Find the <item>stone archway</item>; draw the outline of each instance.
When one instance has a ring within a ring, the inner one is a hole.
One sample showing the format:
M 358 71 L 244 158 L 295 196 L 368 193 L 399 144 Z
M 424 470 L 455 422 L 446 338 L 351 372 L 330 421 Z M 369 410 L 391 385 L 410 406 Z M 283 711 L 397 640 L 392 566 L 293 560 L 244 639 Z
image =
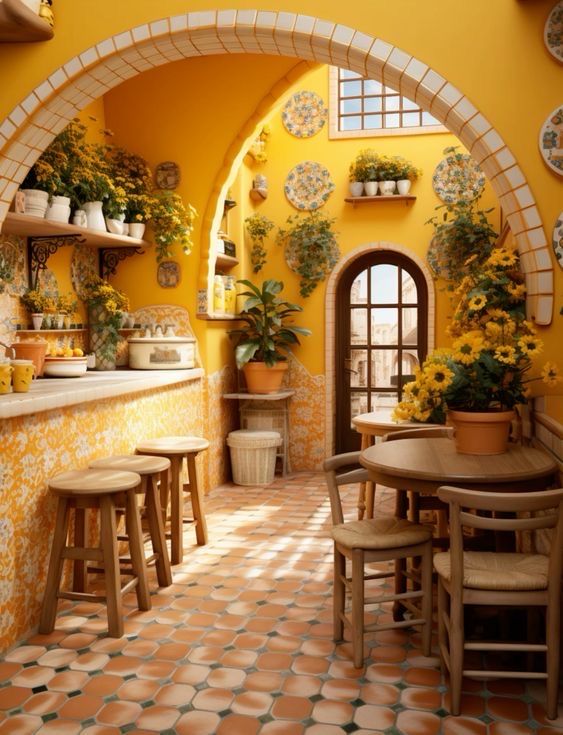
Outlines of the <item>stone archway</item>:
M 78 111 L 125 80 L 152 68 L 174 61 L 200 55 L 252 53 L 279 54 L 344 67 L 392 86 L 430 112 L 461 140 L 486 173 L 498 198 L 518 245 L 526 278 L 528 315 L 541 325 L 550 324 L 553 307 L 553 272 L 550 252 L 534 197 L 519 165 L 500 135 L 465 95 L 429 66 L 392 44 L 346 26 L 310 16 L 292 13 L 254 10 L 193 11 L 163 19 L 116 34 L 85 50 L 60 67 L 25 97 L 0 124 L 0 223 L 4 219 L 18 186 L 39 155 Z

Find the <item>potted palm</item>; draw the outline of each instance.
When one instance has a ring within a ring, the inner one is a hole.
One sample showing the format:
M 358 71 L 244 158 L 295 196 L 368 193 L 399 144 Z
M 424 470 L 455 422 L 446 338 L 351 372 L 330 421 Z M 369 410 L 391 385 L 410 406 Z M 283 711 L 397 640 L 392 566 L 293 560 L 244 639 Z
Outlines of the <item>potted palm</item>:
M 230 331 L 228 335 L 236 341 L 235 356 L 237 367 L 243 370 L 249 392 L 263 394 L 278 392 L 284 373 L 287 369 L 287 354 L 295 344 L 300 344 L 299 335 L 311 335 L 311 330 L 296 326 L 289 322 L 293 314 L 301 312 L 303 308 L 284 300 L 278 296 L 283 289 L 283 282 L 271 279 L 264 281 L 260 288 L 247 280 L 238 281 L 248 289 L 240 294 L 247 297 L 240 315 L 241 321 L 245 322 L 245 326 Z

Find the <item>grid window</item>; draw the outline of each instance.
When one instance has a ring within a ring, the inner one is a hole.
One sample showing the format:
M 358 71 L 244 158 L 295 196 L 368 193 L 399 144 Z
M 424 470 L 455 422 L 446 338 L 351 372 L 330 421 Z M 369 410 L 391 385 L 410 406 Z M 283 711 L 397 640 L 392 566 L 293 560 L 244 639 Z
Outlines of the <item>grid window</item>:
M 397 134 L 404 130 L 410 132 L 440 132 L 444 130 L 440 122 L 429 113 L 424 111 L 413 101 L 401 95 L 395 90 L 373 79 L 365 79 L 355 72 L 332 67 L 331 72 L 331 92 L 335 97 L 331 108 L 335 113 L 336 120 L 331 120 L 331 133 L 338 137 L 339 132 L 352 136 L 356 133 Z

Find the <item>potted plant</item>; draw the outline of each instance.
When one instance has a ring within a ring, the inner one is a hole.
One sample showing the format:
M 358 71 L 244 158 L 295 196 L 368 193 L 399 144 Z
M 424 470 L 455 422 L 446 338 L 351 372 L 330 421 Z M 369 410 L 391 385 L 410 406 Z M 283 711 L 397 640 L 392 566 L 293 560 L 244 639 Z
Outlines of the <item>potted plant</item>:
M 398 195 L 406 195 L 410 190 L 412 182 L 422 175 L 422 171 L 416 167 L 408 160 L 400 156 L 396 156 L 391 159 L 392 163 L 391 177 L 396 183 L 396 187 Z
M 57 297 L 56 308 L 58 317 L 62 317 L 59 320 L 60 326 L 57 328 L 64 328 L 68 329 L 70 325 L 71 319 L 77 308 L 77 298 L 70 292 L 66 294 L 61 294 Z
M 287 355 L 293 346 L 300 343 L 298 335 L 311 335 L 310 329 L 293 325 L 290 321 L 293 314 L 303 311 L 301 306 L 282 300 L 279 295 L 283 289 L 283 282 L 275 280 L 265 280 L 260 288 L 247 280 L 237 281 L 248 289 L 240 294 L 247 297 L 239 318 L 247 325 L 230 331 L 228 335 L 236 341 L 235 356 L 237 367 L 243 370 L 249 393 L 270 393 L 278 391 L 287 367 Z
M 116 194 L 110 195 L 104 203 L 104 212 L 107 218 L 115 221 L 108 225 L 108 229 L 119 228 L 115 220 L 121 221 L 121 231 L 116 234 L 130 234 L 134 237 L 142 238 L 144 233 L 144 224 L 151 219 L 153 198 L 153 180 L 152 173 L 145 159 L 118 146 L 108 146 L 106 155 L 110 166 L 110 173 L 116 189 Z M 138 228 L 134 227 L 133 232 L 129 232 L 129 227 L 125 228 L 124 223 L 143 226 Z
M 544 365 L 540 377 L 527 378 L 535 357 L 542 351 L 542 344 L 533 325 L 526 320 L 524 304 L 525 290 L 516 252 L 506 248 L 495 248 L 484 264 L 475 265 L 476 259 L 469 264 L 470 272 L 462 281 L 457 291 L 458 303 L 450 333 L 454 338 L 452 348 L 433 352 L 418 371 L 415 380 L 404 387 L 404 399 L 395 410 L 395 418 L 425 422 L 444 423 L 446 418 L 456 426 L 456 440 L 459 452 L 475 454 L 496 454 L 505 450 L 510 424 L 514 416 L 514 407 L 527 402 L 529 382 L 541 379 L 549 385 L 555 385 L 560 379 L 557 366 L 549 362 Z M 498 441 L 493 435 L 495 424 L 500 424 Z M 470 432 L 472 443 L 468 448 L 464 443 Z
M 251 256 L 251 262 L 255 273 L 259 272 L 266 262 L 266 251 L 264 241 L 270 232 L 274 227 L 274 223 L 268 218 L 263 215 L 255 213 L 244 220 L 247 232 L 252 243 Z
M 45 294 L 44 294 L 37 289 L 30 289 L 20 296 L 20 301 L 29 312 L 31 316 L 34 330 L 40 329 L 42 325 L 45 309 L 48 303 L 48 299 Z
M 380 156 L 374 149 L 362 149 L 357 155 L 355 159 L 350 165 L 349 170 L 350 190 L 351 196 L 362 196 L 362 190 L 365 190 L 366 195 L 373 196 L 377 194 L 377 182 L 379 178 Z M 362 186 L 358 186 L 361 182 Z
M 300 276 L 300 292 L 303 297 L 309 296 L 319 283 L 323 281 L 337 262 L 340 256 L 336 235 L 332 229 L 335 220 L 323 215 L 318 209 L 305 214 L 301 213 L 287 218 L 287 229 L 279 228 L 275 242 L 284 247 L 286 261 L 290 268 Z
M 96 370 L 111 370 L 115 369 L 117 346 L 120 339 L 119 330 L 121 326 L 123 314 L 129 307 L 128 297 L 104 280 L 96 277 L 84 284 L 84 301 L 88 308 L 91 350 L 96 354 Z
M 185 254 L 189 254 L 193 246 L 192 237 L 194 226 L 194 221 L 197 216 L 197 211 L 191 204 L 185 205 L 180 196 L 176 193 L 168 191 L 161 191 L 154 196 L 151 208 L 151 222 L 153 229 L 158 263 L 172 256 L 171 247 L 174 243 L 181 245 Z
M 433 225 L 435 233 L 431 245 L 436 257 L 435 271 L 447 280 L 459 283 L 467 272 L 467 263 L 474 259 L 478 264 L 486 260 L 492 251 L 497 234 L 487 219 L 487 215 L 493 209 L 483 210 L 477 209 L 479 197 L 473 200 L 460 199 L 450 204 L 444 204 L 436 207 L 436 211 L 442 210 L 442 217 L 434 216 L 425 223 Z

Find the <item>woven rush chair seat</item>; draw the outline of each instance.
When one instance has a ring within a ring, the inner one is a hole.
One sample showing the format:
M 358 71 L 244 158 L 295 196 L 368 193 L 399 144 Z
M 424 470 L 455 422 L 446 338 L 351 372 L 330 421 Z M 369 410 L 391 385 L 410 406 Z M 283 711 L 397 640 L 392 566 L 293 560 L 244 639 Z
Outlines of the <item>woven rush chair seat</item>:
M 547 557 L 538 554 L 478 552 L 466 551 L 464 555 L 464 573 L 462 585 L 467 588 L 498 590 L 546 590 L 548 585 L 549 561 Z M 439 575 L 447 581 L 451 581 L 451 559 L 449 553 L 437 553 L 434 557 L 434 566 Z
M 421 626 L 423 654 L 430 655 L 432 624 L 432 529 L 407 520 L 390 517 L 344 522 L 340 488 L 349 484 L 366 482 L 369 473 L 359 465 L 360 451 L 335 456 L 325 460 L 324 466 L 331 507 L 332 525 L 331 533 L 334 543 L 333 627 L 335 640 L 342 640 L 345 626 L 351 633 L 353 663 L 356 668 L 362 667 L 364 659 L 364 635 L 385 630 Z M 374 571 L 366 566 L 379 562 L 397 562 L 406 558 L 421 559 L 420 568 L 416 578 L 405 569 L 402 574 L 412 582 L 412 589 L 399 593 L 389 593 L 379 586 L 375 595 L 366 597 L 366 591 L 372 592 L 371 587 L 367 588 L 365 583 L 395 577 L 396 571 Z M 399 600 L 412 615 L 412 619 L 389 622 L 366 623 L 363 612 Z M 347 607 L 347 595 L 351 603 Z

